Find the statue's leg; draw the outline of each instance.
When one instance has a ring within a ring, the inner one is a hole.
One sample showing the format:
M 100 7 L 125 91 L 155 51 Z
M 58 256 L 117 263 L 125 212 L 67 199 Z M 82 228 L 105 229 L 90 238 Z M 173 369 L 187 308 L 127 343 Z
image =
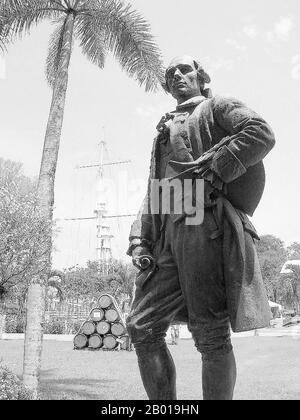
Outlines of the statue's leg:
M 236 379 L 236 366 L 235 359 L 230 338 L 230 331 L 228 318 L 224 317 L 223 320 L 221 317 L 213 321 L 191 326 L 190 327 L 196 347 L 202 355 L 202 387 L 204 400 L 232 400 Z
M 203 356 L 202 359 L 203 362 L 202 367 L 202 377 L 203 399 L 206 400 L 232 400 L 236 379 L 236 365 L 233 351 L 222 355 L 207 357 Z
M 156 343 L 140 344 L 135 346 L 140 372 L 144 387 L 150 400 L 177 400 L 176 391 L 176 372 L 174 363 L 171 355 L 164 340 L 164 338 Z
M 236 378 L 236 366 L 230 339 L 230 326 L 223 269 L 223 242 L 222 237 L 214 234 L 218 228 L 213 212 L 209 208 L 205 210 L 204 220 L 202 224 L 188 226 L 183 223 L 179 225 L 174 233 L 174 253 L 178 268 L 180 282 L 189 315 L 189 329 L 192 333 L 197 349 L 202 353 L 203 367 L 203 399 L 232 399 Z
M 170 244 L 168 235 L 169 229 L 165 229 L 162 233 L 162 238 L 156 249 L 154 255 L 157 259 L 158 269 L 151 278 L 143 283 L 143 273 L 137 276 L 135 284 L 135 294 L 130 313 L 126 321 L 127 329 L 135 348 L 142 380 L 149 399 L 154 400 L 172 400 L 176 399 L 176 376 L 174 363 L 165 341 L 165 336 L 171 322 L 178 313 L 187 321 L 187 316 L 183 297 L 178 278 L 178 270 L 171 253 Z

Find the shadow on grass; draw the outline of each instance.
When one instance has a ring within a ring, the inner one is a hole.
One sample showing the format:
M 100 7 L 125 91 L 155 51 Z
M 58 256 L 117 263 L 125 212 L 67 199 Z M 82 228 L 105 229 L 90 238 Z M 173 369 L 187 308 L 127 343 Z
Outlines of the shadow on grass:
M 43 400 L 98 400 L 106 399 L 107 389 L 117 384 L 117 380 L 96 379 L 78 378 L 57 378 L 57 369 L 50 369 L 41 371 L 40 390 L 40 398 Z

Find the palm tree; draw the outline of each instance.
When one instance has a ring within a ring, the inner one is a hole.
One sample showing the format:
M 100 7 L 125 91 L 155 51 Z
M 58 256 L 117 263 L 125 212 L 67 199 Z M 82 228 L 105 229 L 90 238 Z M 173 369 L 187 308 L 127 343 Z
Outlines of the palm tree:
M 162 80 L 163 70 L 159 51 L 150 32 L 150 27 L 143 17 L 128 5 L 124 5 L 118 0 L 0 0 L 0 48 L 3 50 L 20 35 L 30 32 L 31 28 L 47 18 L 55 22 L 56 26 L 50 41 L 46 67 L 46 77 L 53 91 L 51 107 L 45 137 L 37 190 L 37 210 L 47 221 L 53 222 L 54 184 L 68 80 L 68 71 L 74 38 L 78 40 L 85 56 L 102 69 L 108 52 L 112 53 L 127 73 L 145 87 L 146 91 L 155 90 Z M 51 270 L 51 234 L 49 236 L 45 250 L 43 273 L 32 279 L 28 292 L 27 303 L 27 316 L 23 374 L 23 382 L 36 393 L 37 389 L 42 347 L 42 329 L 45 300 L 45 286 Z
M 285 266 L 290 272 L 291 273 L 284 275 L 288 278 L 290 285 L 291 293 L 295 310 L 298 315 L 300 314 L 300 266 L 297 264 L 293 264 L 291 260 L 291 263 Z

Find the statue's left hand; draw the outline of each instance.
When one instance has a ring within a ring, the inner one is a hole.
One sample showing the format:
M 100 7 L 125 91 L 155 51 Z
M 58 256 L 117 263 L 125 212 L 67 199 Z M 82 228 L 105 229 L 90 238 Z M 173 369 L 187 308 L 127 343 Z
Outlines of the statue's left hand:
M 141 270 L 145 270 L 149 268 L 154 262 L 154 258 L 148 248 L 142 246 L 138 246 L 133 250 L 132 255 L 132 261 L 135 266 L 139 269 Z

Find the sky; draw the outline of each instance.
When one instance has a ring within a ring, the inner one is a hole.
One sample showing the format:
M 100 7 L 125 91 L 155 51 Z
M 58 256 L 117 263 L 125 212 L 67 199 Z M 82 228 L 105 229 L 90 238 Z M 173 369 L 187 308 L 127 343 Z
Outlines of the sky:
M 264 160 L 267 179 L 263 198 L 252 220 L 260 235 L 272 234 L 282 239 L 287 245 L 300 240 L 299 195 L 300 143 L 300 0 L 251 0 L 204 1 L 196 0 L 179 1 L 175 0 L 132 0 L 131 5 L 147 18 L 166 66 L 175 55 L 188 54 L 198 59 L 213 79 L 209 86 L 215 94 L 236 97 L 256 111 L 271 125 L 276 137 L 276 146 Z M 100 70 L 83 56 L 76 41 L 71 60 L 67 97 L 56 178 L 54 216 L 58 220 L 53 264 L 57 269 L 84 263 L 88 260 L 96 258 L 96 220 L 67 221 L 62 219 L 92 217 L 99 201 L 107 201 L 108 215 L 135 214 L 145 193 L 145 183 L 148 176 L 151 149 L 157 123 L 163 114 L 175 108 L 174 99 L 161 90 L 156 93 L 148 93 L 122 71 L 118 63 L 109 55 L 104 70 Z M 4 57 L 0 57 L 0 157 L 22 162 L 25 174 L 32 177 L 38 175 L 52 92 L 46 82 L 44 71 L 49 37 L 55 26 L 47 21 L 33 30 L 31 34 L 15 42 Z M 110 220 L 113 256 L 124 259 L 128 243 L 128 235 L 132 217 Z M 77 168 L 81 166 L 98 163 L 100 158 L 99 143 L 106 140 L 105 162 L 131 160 L 128 164 L 107 166 L 101 186 L 97 168 Z

